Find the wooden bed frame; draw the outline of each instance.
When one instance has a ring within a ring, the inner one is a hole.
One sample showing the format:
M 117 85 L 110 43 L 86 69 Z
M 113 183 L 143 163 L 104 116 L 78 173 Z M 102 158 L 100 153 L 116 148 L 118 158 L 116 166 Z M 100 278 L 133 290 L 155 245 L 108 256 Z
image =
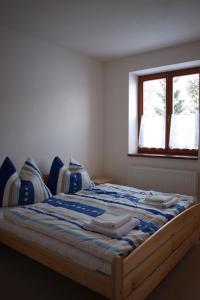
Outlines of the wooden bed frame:
M 0 229 L 0 242 L 14 249 L 44 265 L 85 286 L 110 299 L 117 300 L 143 300 L 152 291 L 200 237 L 200 204 L 196 204 L 178 215 L 150 237 L 135 250 L 124 258 L 117 256 L 112 260 L 112 272 L 111 276 L 101 274 L 87 268 L 57 253 L 38 244 L 31 242 L 19 237 L 8 231 Z

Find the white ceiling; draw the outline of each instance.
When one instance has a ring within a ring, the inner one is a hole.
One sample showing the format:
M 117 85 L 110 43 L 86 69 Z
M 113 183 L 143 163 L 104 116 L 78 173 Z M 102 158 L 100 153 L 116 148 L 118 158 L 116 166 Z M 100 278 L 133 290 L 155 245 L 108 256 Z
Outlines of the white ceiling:
M 200 40 L 200 0 L 70 0 L 0 0 L 0 25 L 35 36 L 66 47 L 90 56 L 105 60 L 108 59 L 147 51 L 188 42 L 193 41 Z

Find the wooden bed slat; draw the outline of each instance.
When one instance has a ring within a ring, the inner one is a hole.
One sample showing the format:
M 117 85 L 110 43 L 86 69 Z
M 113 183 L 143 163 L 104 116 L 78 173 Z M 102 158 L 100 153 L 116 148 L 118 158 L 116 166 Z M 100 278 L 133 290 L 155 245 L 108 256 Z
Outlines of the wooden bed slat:
M 123 276 L 122 278 L 123 270 L 123 260 L 122 258 L 117 256 L 117 257 L 113 259 L 112 266 L 112 272 L 113 292 L 112 299 L 118 300 L 122 300 L 123 298 Z
M 147 256 L 146 260 L 144 260 L 142 264 L 137 266 L 137 267 L 125 276 L 124 281 L 124 287 L 125 291 L 124 292 L 125 298 L 129 295 L 131 291 L 135 289 L 138 285 L 142 283 L 142 281 L 153 273 L 160 264 L 168 258 L 183 242 L 184 241 L 189 238 L 194 231 L 196 226 L 197 221 L 198 220 L 194 218 L 192 221 L 188 220 L 187 224 L 182 224 L 182 228 L 178 231 L 176 233 L 172 233 L 169 239 L 163 244 L 154 252 L 153 252 L 151 256 Z
M 200 203 L 189 208 L 183 212 L 181 213 L 169 222 L 167 223 L 160 229 L 151 236 L 143 243 L 132 253 L 127 257 L 125 258 L 124 263 L 124 268 L 123 270 L 125 275 L 132 271 L 157 249 L 159 247 L 164 243 L 171 237 L 172 233 L 174 234 L 182 228 L 184 224 L 187 224 L 195 219 L 196 221 L 200 216 Z M 200 224 L 196 224 L 197 228 Z M 187 229 L 187 226 L 184 228 Z
M 32 242 L 28 242 L 17 236 L 5 230 L 0 230 L 0 241 L 6 245 L 10 247 L 40 263 L 69 278 L 109 298 L 113 297 L 112 296 L 111 281 L 111 277 L 104 275 L 89 269 L 51 250 Z
M 124 294 L 125 298 L 144 281 L 144 279 L 151 275 L 156 268 L 172 253 L 172 245 L 171 240 L 168 240 L 167 242 L 162 245 L 159 249 L 159 252 L 155 251 L 152 255 L 134 270 L 127 275 L 124 279 Z
M 126 298 L 124 299 L 129 300 L 142 300 L 146 298 L 149 294 L 162 280 L 175 266 L 191 247 L 197 239 L 199 235 L 199 230 L 197 230 L 190 236 L 191 237 L 181 244 L 179 248 L 168 257 L 147 279 L 143 281 L 141 285 L 137 288 Z

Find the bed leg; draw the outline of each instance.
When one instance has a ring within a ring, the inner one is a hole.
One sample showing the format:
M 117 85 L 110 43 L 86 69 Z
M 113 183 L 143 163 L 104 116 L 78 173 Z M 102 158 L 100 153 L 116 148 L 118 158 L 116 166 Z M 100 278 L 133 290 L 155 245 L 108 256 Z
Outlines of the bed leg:
M 123 300 L 123 259 L 120 257 L 115 257 L 112 262 L 112 285 L 113 287 L 112 300 Z

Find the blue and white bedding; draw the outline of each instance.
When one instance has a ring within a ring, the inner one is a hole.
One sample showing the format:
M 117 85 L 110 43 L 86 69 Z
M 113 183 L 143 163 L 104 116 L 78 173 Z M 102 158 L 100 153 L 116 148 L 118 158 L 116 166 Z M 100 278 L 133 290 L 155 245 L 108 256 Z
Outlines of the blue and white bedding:
M 79 249 L 68 244 L 62 242 L 54 238 L 52 238 L 47 236 L 46 235 L 44 239 L 44 234 L 37 232 L 21 226 L 16 226 L 15 224 L 5 220 L 2 213 L 11 208 L 0 208 L 0 229 L 5 230 L 11 233 L 20 238 L 24 239 L 28 242 L 34 243 L 41 246 L 51 250 L 56 253 L 62 255 L 62 257 L 69 259 L 69 258 L 75 262 L 80 264 L 90 269 L 95 271 L 100 272 L 109 276 L 111 275 L 111 270 L 112 268 L 110 263 L 104 260 L 91 255 L 86 252 Z
M 124 186 L 107 184 L 96 186 L 88 190 L 83 190 L 73 195 L 59 194 L 42 202 L 31 205 L 11 209 L 4 213 L 4 218 L 13 223 L 40 233 L 75 247 L 89 254 L 110 263 L 115 255 L 126 256 L 148 238 L 152 234 L 175 216 L 193 204 L 193 197 L 176 195 L 179 199 L 178 203 L 173 207 L 166 209 L 158 209 L 148 206 L 143 203 L 145 196 L 156 193 L 151 191 L 143 191 Z M 110 238 L 101 234 L 88 231 L 83 228 L 83 224 L 94 218 L 107 213 L 115 215 L 125 214 L 129 213 L 140 221 L 140 225 L 121 238 Z

